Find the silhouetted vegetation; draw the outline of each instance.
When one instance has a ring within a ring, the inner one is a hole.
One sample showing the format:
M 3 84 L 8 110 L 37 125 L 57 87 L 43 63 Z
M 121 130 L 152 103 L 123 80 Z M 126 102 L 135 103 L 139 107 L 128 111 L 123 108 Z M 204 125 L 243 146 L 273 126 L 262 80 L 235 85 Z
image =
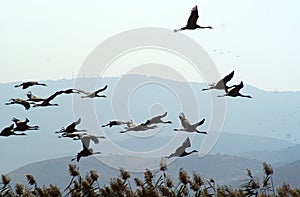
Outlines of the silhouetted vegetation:
M 232 197 L 255 196 L 262 197 L 269 196 L 292 197 L 300 197 L 300 190 L 292 188 L 287 182 L 280 186 L 274 189 L 273 180 L 273 169 L 268 163 L 263 163 L 264 176 L 261 180 L 257 177 L 253 176 L 251 170 L 247 169 L 247 178 L 244 182 L 238 189 L 234 189 L 230 186 L 226 185 L 222 186 L 217 185 L 213 178 L 207 179 L 203 178 L 199 173 L 193 171 L 192 177 L 182 168 L 179 169 L 178 179 L 176 182 L 170 178 L 168 171 L 168 167 L 163 158 L 160 163 L 160 170 L 154 174 L 151 170 L 145 169 L 143 181 L 138 178 L 131 179 L 130 173 L 123 168 L 119 168 L 120 175 L 110 179 L 109 185 L 100 186 L 99 181 L 99 175 L 95 170 L 91 170 L 84 176 L 81 175 L 77 166 L 73 164 L 69 164 L 70 183 L 62 190 L 54 185 L 44 186 L 40 187 L 37 183 L 34 177 L 30 174 L 26 175 L 27 185 L 17 184 L 13 187 L 10 184 L 11 179 L 3 174 L 1 178 L 0 196 L 39 196 L 44 197 L 51 196 L 55 197 L 60 196 L 71 196 L 75 197 L 88 196 L 112 197 L 119 196 L 146 197 L 148 196 L 153 197 L 165 196 L 172 197 L 191 196 L 200 197 Z

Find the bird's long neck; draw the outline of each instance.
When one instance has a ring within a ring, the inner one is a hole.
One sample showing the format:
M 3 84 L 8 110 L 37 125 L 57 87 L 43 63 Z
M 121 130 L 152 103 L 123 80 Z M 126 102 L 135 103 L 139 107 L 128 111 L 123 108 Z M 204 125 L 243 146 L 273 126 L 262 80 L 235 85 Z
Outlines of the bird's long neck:
M 197 25 L 197 28 L 202 29 L 214 29 L 210 26 L 201 26 Z
M 196 150 L 194 150 L 190 152 L 184 152 L 179 156 L 182 157 L 187 156 L 195 152 L 199 152 Z
M 249 95 L 245 95 L 239 94 L 239 96 L 249 98 L 253 98 Z

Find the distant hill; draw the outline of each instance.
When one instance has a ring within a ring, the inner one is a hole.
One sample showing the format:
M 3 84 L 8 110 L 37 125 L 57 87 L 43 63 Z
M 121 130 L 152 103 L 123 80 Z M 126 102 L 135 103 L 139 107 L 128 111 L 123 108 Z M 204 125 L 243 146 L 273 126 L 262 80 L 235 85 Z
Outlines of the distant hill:
M 274 176 L 274 181 L 275 185 L 278 185 L 283 183 L 284 182 L 289 183 L 292 187 L 296 188 L 300 188 L 300 177 L 299 179 L 300 171 L 300 160 L 298 160 L 285 165 L 279 167 L 275 169 Z
M 191 155 L 184 158 L 178 158 L 173 161 L 168 161 L 168 174 L 174 181 L 178 181 L 178 173 L 180 168 L 183 167 L 191 177 L 193 172 L 199 173 L 203 178 L 208 179 L 213 178 L 216 182 L 217 185 L 230 185 L 236 188 L 240 186 L 247 178 L 246 173 L 246 169 L 250 169 L 254 176 L 262 180 L 263 176 L 262 163 L 259 161 L 236 156 L 224 155 L 219 154 L 217 155 L 208 155 L 204 158 L 200 158 L 196 155 Z M 22 183 L 26 184 L 25 175 L 30 174 L 34 175 L 39 185 L 44 185 L 55 184 L 64 189 L 69 182 L 71 177 L 68 173 L 68 165 L 71 159 L 70 157 L 65 157 L 63 158 L 53 159 L 30 164 L 24 166 L 9 173 L 8 176 L 12 179 L 12 183 Z M 151 168 L 156 180 L 161 174 L 158 169 L 160 158 L 144 159 L 146 158 L 139 158 L 123 155 L 110 155 L 112 156 L 99 157 L 99 160 L 94 157 L 84 158 L 79 163 L 75 163 L 80 169 L 81 175 L 84 176 L 91 169 L 97 170 L 100 175 L 100 179 L 99 180 L 101 185 L 107 185 L 112 177 L 119 176 L 119 170 L 111 167 L 100 161 L 113 161 L 121 167 L 130 162 L 132 166 L 144 165 L 146 163 L 150 163 L 154 168 Z M 274 169 L 274 177 L 273 177 L 275 186 L 282 185 L 283 182 L 287 182 L 296 188 L 300 186 L 299 179 L 300 160 Z M 131 181 L 134 186 L 133 178 L 137 177 L 143 179 L 143 172 L 131 172 Z
M 239 185 L 245 177 L 246 172 L 245 169 L 248 168 L 253 170 L 253 172 L 259 172 L 261 168 L 261 163 L 255 160 L 250 160 L 245 158 L 225 155 L 208 155 L 205 157 L 200 159 L 197 155 L 190 155 L 192 156 L 177 159 L 168 165 L 168 174 L 177 182 L 178 176 L 179 168 L 183 167 L 191 176 L 194 171 L 200 173 L 200 175 L 207 179 L 212 178 L 216 181 L 216 183 L 221 185 L 226 184 L 234 184 Z M 17 182 L 26 184 L 25 175 L 30 174 L 34 175 L 37 181 L 41 185 L 49 185 L 50 183 L 58 185 L 60 188 L 64 188 L 69 183 L 70 179 L 68 172 L 68 165 L 70 162 L 71 157 L 65 157 L 63 158 L 53 159 L 30 164 L 24 166 L 9 173 L 8 176 L 12 179 L 13 183 Z M 83 160 L 75 164 L 79 166 L 82 176 L 91 169 L 94 169 L 98 171 L 100 175 L 100 183 L 104 185 L 109 183 L 110 178 L 115 177 L 119 175 L 119 170 L 111 167 L 101 162 L 94 157 L 81 159 Z M 146 162 L 151 162 L 155 167 L 152 169 L 157 179 L 159 175 L 159 171 L 157 169 L 159 165 L 160 158 L 152 159 L 136 158 L 128 156 L 113 155 L 102 159 L 111 161 L 113 160 L 123 166 L 122 162 L 131 162 L 132 165 L 142 165 Z M 134 177 L 143 178 L 143 172 L 136 172 L 131 174 L 132 182 Z
M 296 144 L 298 145 L 289 146 L 289 147 L 277 150 L 270 151 L 264 150 L 266 151 L 254 151 L 241 154 L 242 155 L 249 158 L 256 159 L 261 161 L 265 161 L 273 164 L 274 165 L 282 165 L 293 162 L 299 160 L 300 160 L 300 144 Z

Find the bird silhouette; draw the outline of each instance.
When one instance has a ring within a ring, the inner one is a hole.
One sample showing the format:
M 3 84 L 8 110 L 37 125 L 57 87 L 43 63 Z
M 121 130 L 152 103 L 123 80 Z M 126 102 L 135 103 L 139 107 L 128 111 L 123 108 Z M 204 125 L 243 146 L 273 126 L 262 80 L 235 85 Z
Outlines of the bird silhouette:
M 96 144 L 100 143 L 99 142 L 99 138 L 106 138 L 102 136 L 100 136 L 100 137 L 92 135 L 85 135 L 80 138 L 82 143 L 82 150 L 77 154 L 76 158 L 73 158 L 72 161 L 77 160 L 75 161 L 79 162 L 81 157 L 86 157 L 91 155 L 100 154 L 102 153 L 100 152 L 94 152 L 92 148 L 90 148 L 90 141 L 92 141 Z
M 208 88 L 202 89 L 202 91 L 208 90 L 212 89 L 225 90 L 225 92 L 227 92 L 229 88 L 235 87 L 235 85 L 231 86 L 227 86 L 227 83 L 232 79 L 234 75 L 234 71 L 231 72 L 231 73 L 227 75 L 222 79 L 216 83 L 210 84 L 210 87 Z
M 23 106 L 26 110 L 29 110 L 31 106 L 30 107 L 30 103 L 25 100 L 24 100 L 20 98 L 12 98 L 8 101 L 11 101 L 4 104 L 8 105 L 15 104 L 19 104 Z
M 203 119 L 199 122 L 196 123 L 192 125 L 189 121 L 185 116 L 184 113 L 180 113 L 179 116 L 180 122 L 181 120 L 181 125 L 184 127 L 180 129 L 174 129 L 174 131 L 180 131 L 191 132 L 195 132 L 203 134 L 207 134 L 207 132 L 202 131 L 198 131 L 197 128 L 199 126 L 203 124 L 204 124 L 205 120 L 206 119 Z
M 194 30 L 200 28 L 198 29 L 203 29 L 207 28 L 210 29 L 214 29 L 210 26 L 201 26 L 197 25 L 197 21 L 199 17 L 198 12 L 197 6 L 196 6 L 192 8 L 191 13 L 187 22 L 187 25 L 186 26 L 179 29 L 175 29 L 174 32 L 176 32 L 186 30 Z
M 22 86 L 22 89 L 27 89 L 28 87 L 36 85 L 47 86 L 45 83 L 40 83 L 36 81 L 27 81 L 29 82 L 24 82 L 20 84 L 13 86 L 16 88 Z
M 128 122 L 117 120 L 111 120 L 113 121 L 109 121 L 109 123 L 101 126 L 101 127 L 105 127 L 109 126 L 109 127 L 121 125 L 125 124 Z
M 172 124 L 172 122 L 170 121 L 164 121 L 161 119 L 167 116 L 167 112 L 164 113 L 164 114 L 156 116 L 148 120 L 144 123 L 142 124 L 145 125 L 149 125 L 162 123 L 163 124 Z
M 24 133 L 16 133 L 13 131 L 14 127 L 14 124 L 9 125 L 11 126 L 5 128 L 0 132 L 0 136 L 9 137 L 7 136 L 16 135 L 27 135 Z
M 87 135 L 87 133 L 79 131 L 80 132 L 65 133 L 61 134 L 63 135 L 58 136 L 58 138 L 72 138 L 74 140 L 79 140 L 85 135 Z
M 39 130 L 39 126 L 30 126 L 28 125 L 29 119 L 26 118 L 24 121 L 18 119 L 14 117 L 12 120 L 15 124 L 16 127 L 12 130 L 16 131 L 20 131 L 33 130 Z
M 64 93 L 64 91 L 58 91 L 56 92 L 44 100 L 40 103 L 37 103 L 32 106 L 35 107 L 41 107 L 54 106 L 58 106 L 58 104 L 52 104 L 50 103 L 55 97 Z
M 243 95 L 239 92 L 244 86 L 242 80 L 239 85 L 237 85 L 231 89 L 228 90 L 226 94 L 217 96 L 219 97 L 223 97 L 227 96 L 234 97 L 240 97 L 253 98 L 249 95 Z
M 120 133 L 124 133 L 132 131 L 144 131 L 156 128 L 157 127 L 156 125 L 150 126 L 143 124 L 135 125 L 137 124 L 133 123 L 132 119 L 131 121 L 126 123 L 127 127 L 125 127 L 126 130 L 120 132 Z
M 63 137 L 72 137 L 69 134 L 76 132 L 86 132 L 86 130 L 79 130 L 75 128 L 75 127 L 81 123 L 81 118 L 77 119 L 79 120 L 73 122 L 65 128 L 63 128 L 59 131 L 54 132 L 57 133 L 64 133 L 60 136 Z
M 33 92 L 30 91 L 26 94 L 28 98 L 27 101 L 29 101 L 38 102 L 46 100 L 47 99 L 43 98 L 37 96 L 31 93 Z
M 186 149 L 190 147 L 191 147 L 191 143 L 189 137 L 187 137 L 185 141 L 182 144 L 182 145 L 177 148 L 174 153 L 172 153 L 168 156 L 164 157 L 167 158 L 169 158 L 167 159 L 174 157 L 184 157 L 189 155 L 195 152 L 199 152 L 196 150 L 194 150 L 190 152 L 186 152 Z
M 108 86 L 106 84 L 106 86 L 96 91 L 92 92 L 88 92 L 80 89 L 75 89 L 79 92 L 85 94 L 85 96 L 81 96 L 81 98 L 91 98 L 102 97 L 106 98 L 106 96 L 104 95 L 99 95 L 97 94 L 107 89 Z

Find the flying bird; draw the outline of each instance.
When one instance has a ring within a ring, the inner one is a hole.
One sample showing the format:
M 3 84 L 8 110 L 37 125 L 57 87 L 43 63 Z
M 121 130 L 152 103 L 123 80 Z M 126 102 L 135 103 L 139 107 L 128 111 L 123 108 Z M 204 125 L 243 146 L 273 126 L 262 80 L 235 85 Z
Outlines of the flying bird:
M 231 86 L 227 86 L 227 83 L 232 79 L 234 75 L 234 71 L 231 72 L 231 73 L 227 75 L 222 79 L 216 83 L 210 84 L 210 87 L 208 88 L 202 89 L 202 91 L 208 90 L 212 89 L 225 90 L 225 92 L 227 92 L 229 88 L 235 87 L 235 85 Z
M 156 116 L 148 120 L 144 123 L 142 124 L 145 125 L 149 125 L 162 123 L 163 124 L 172 124 L 172 122 L 170 121 L 164 121 L 161 119 L 167 116 L 167 112 L 164 113 L 164 114 Z
M 41 107 L 54 106 L 58 106 L 58 104 L 52 104 L 50 103 L 55 97 L 64 93 L 64 91 L 58 91 L 56 92 L 44 100 L 40 103 L 37 103 L 32 106 L 35 107 Z
M 73 158 L 72 161 L 77 160 L 75 161 L 79 162 L 81 157 L 86 157 L 91 155 L 100 154 L 102 153 L 100 152 L 94 152 L 92 148 L 90 148 L 90 141 L 92 141 L 96 144 L 100 143 L 99 142 L 99 138 L 106 138 L 102 136 L 100 136 L 100 137 L 92 135 L 86 135 L 81 137 L 82 146 L 82 150 L 77 154 L 76 158 Z
M 203 119 L 199 122 L 196 123 L 192 125 L 189 121 L 185 116 L 184 113 L 180 113 L 179 116 L 180 122 L 181 120 L 181 125 L 184 127 L 180 129 L 174 129 L 174 131 L 180 131 L 191 132 L 195 132 L 203 134 L 207 134 L 207 132 L 197 130 L 197 127 L 202 125 L 203 123 L 204 125 L 205 119 Z
M 69 134 L 76 132 L 86 132 L 86 130 L 79 130 L 75 128 L 75 127 L 81 123 L 81 118 L 80 118 L 76 121 L 75 121 L 69 125 L 65 128 L 63 128 L 59 131 L 54 132 L 57 133 L 64 133 L 60 136 L 63 137 L 72 137 Z
M 13 131 L 14 127 L 14 124 L 9 125 L 11 126 L 5 128 L 0 132 L 0 136 L 9 137 L 7 136 L 16 135 L 27 135 L 24 133 L 16 133 Z
M 182 144 L 182 145 L 177 148 L 174 153 L 172 153 L 168 156 L 165 157 L 168 158 L 168 159 L 174 157 L 184 157 L 189 155 L 195 152 L 199 152 L 196 150 L 194 150 L 190 152 L 186 152 L 186 149 L 190 147 L 191 147 L 191 143 L 189 137 L 187 137 L 185 141 Z
M 234 88 L 228 90 L 226 94 L 218 96 L 219 97 L 223 97 L 227 96 L 234 97 L 240 97 L 253 98 L 249 95 L 243 95 L 239 92 L 244 86 L 242 80 L 239 85 L 235 85 L 235 87 L 232 87 Z
M 20 98 L 12 98 L 8 101 L 11 101 L 4 104 L 8 105 L 15 104 L 19 104 L 23 106 L 26 110 L 30 109 L 30 103 L 25 100 L 24 100 Z
M 131 121 L 126 123 L 127 127 L 125 127 L 126 130 L 119 132 L 121 133 L 125 133 L 131 131 L 144 131 L 156 128 L 157 127 L 156 125 L 150 126 L 142 124 L 136 125 L 131 119 Z
M 26 118 L 24 121 L 18 119 L 14 117 L 12 120 L 15 124 L 16 127 L 12 130 L 16 131 L 20 131 L 33 130 L 39 130 L 39 126 L 30 126 L 28 125 L 29 119 Z
M 184 30 L 194 30 L 200 28 L 198 29 L 203 29 L 207 28 L 210 29 L 214 29 L 210 26 L 203 26 L 197 25 L 197 21 L 199 17 L 198 12 L 197 6 L 196 6 L 192 8 L 190 17 L 189 18 L 187 22 L 187 25 L 186 26 L 179 29 L 175 29 L 174 32 L 176 32 Z
M 117 120 L 111 120 L 113 121 L 109 121 L 109 123 L 101 126 L 101 127 L 105 127 L 109 126 L 109 127 L 121 125 L 125 124 L 128 122 Z
M 108 86 L 106 84 L 106 86 L 96 91 L 92 92 L 88 92 L 80 89 L 75 89 L 79 92 L 85 94 L 85 96 L 81 96 L 81 98 L 91 98 L 102 97 L 106 98 L 106 96 L 104 95 L 99 95 L 97 94 L 107 89 Z
M 13 86 L 16 88 L 22 86 L 22 89 L 27 89 L 28 87 L 36 85 L 47 86 L 45 83 L 40 83 L 36 81 L 27 81 L 29 82 L 24 82 L 20 84 Z

